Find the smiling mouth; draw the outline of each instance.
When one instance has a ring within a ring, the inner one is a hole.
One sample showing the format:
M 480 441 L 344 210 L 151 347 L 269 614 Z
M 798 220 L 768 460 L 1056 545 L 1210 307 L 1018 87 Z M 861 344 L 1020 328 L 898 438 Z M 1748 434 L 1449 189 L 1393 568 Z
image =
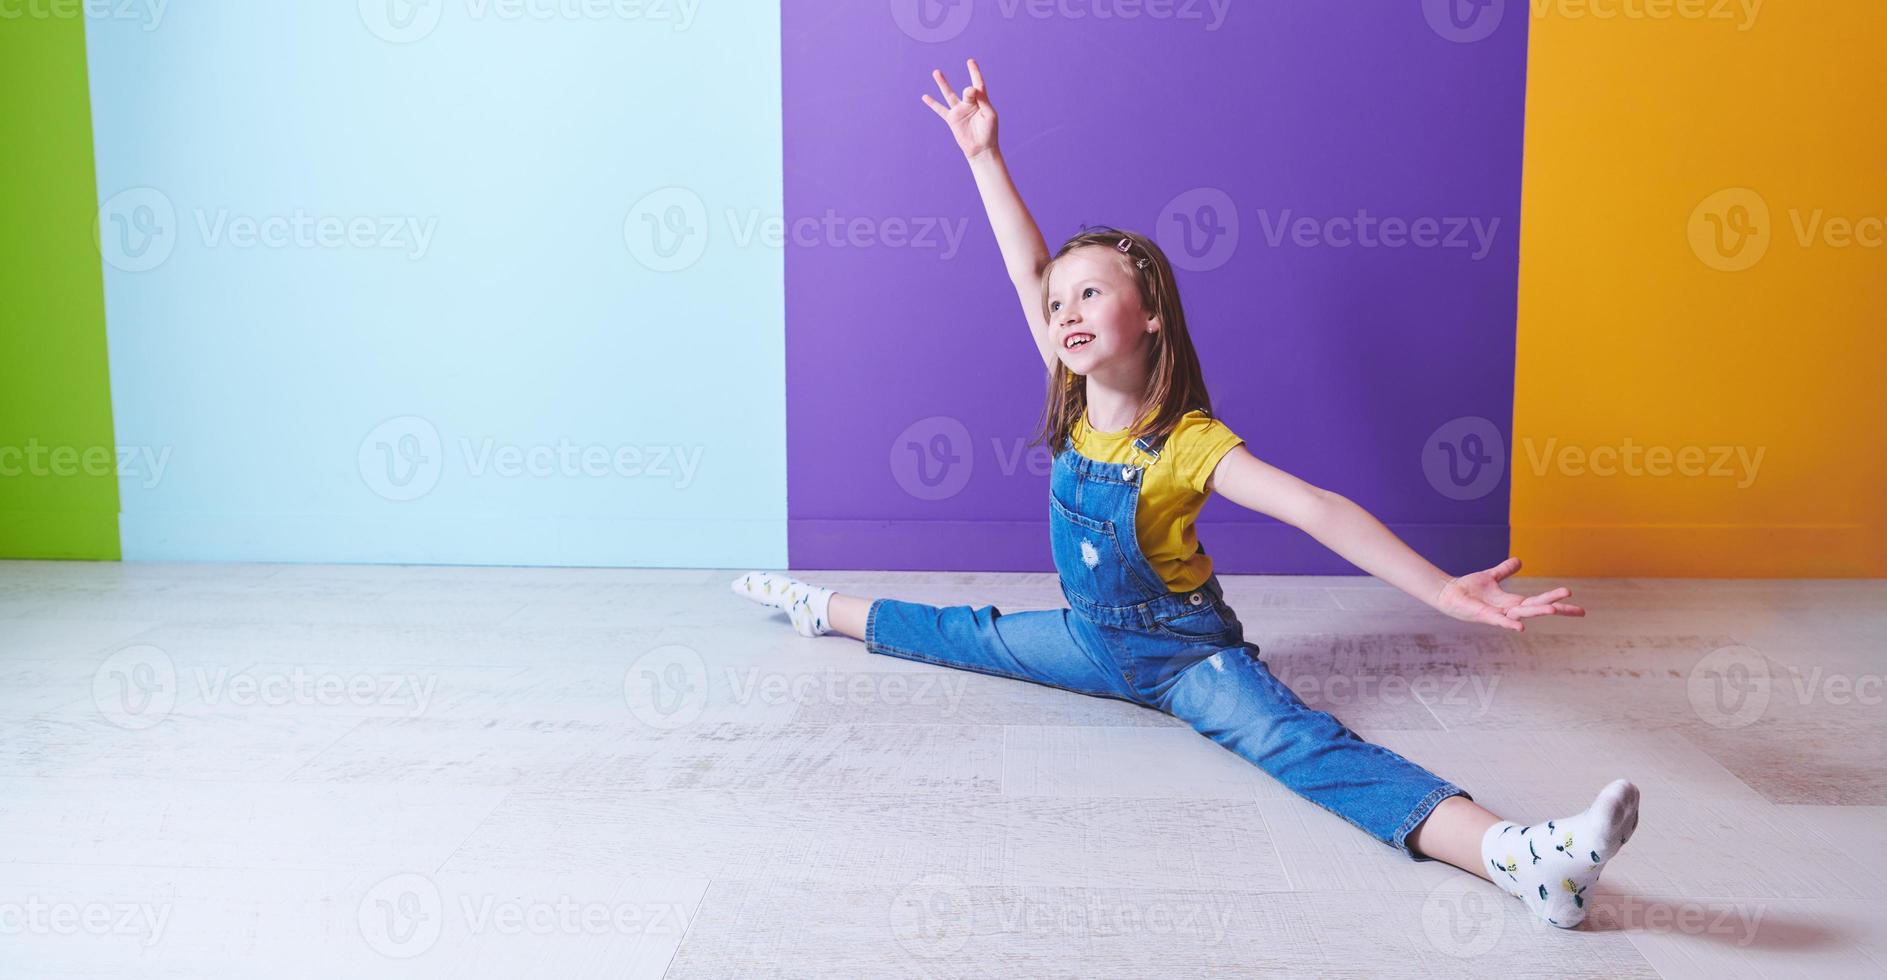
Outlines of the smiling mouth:
M 1086 345 L 1094 339 L 1093 334 L 1080 333 L 1069 335 L 1064 342 L 1064 349 L 1069 350 L 1073 350 Z

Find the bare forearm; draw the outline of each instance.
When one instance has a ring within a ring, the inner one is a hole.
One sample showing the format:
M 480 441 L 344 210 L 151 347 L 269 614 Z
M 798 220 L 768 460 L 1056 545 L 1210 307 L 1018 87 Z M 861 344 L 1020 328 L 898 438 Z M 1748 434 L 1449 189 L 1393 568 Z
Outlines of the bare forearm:
M 999 150 L 992 148 L 969 159 L 969 164 L 1006 266 L 1012 279 L 1032 278 L 1038 275 L 1049 259 L 1046 243 L 1014 184 Z
M 1326 495 L 1313 516 L 1301 526 L 1323 545 L 1368 573 L 1396 587 L 1432 607 L 1436 606 L 1439 594 L 1452 577 L 1417 553 L 1365 509 L 1342 495 L 1325 491 Z

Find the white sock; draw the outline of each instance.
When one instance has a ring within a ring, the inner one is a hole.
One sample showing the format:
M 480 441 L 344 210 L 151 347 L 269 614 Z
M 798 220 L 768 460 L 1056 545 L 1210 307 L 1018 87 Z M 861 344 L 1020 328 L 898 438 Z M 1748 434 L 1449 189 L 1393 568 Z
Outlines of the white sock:
M 795 630 L 804 636 L 813 637 L 829 632 L 828 605 L 836 590 L 813 586 L 779 573 L 752 571 L 733 581 L 732 590 L 736 593 L 763 604 L 786 611 Z
M 1575 927 L 1587 914 L 1584 891 L 1599 878 L 1602 868 L 1631 836 L 1638 822 L 1639 792 L 1633 783 L 1620 779 L 1607 785 L 1587 810 L 1573 817 L 1523 826 L 1507 820 L 1496 824 L 1485 833 L 1481 849 L 1494 881 L 1551 924 L 1563 928 Z

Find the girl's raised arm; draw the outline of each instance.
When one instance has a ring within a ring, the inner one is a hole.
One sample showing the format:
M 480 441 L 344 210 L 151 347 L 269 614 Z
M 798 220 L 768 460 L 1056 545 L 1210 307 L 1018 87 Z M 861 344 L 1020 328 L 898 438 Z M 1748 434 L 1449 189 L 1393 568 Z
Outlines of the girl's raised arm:
M 1047 245 L 1013 183 L 998 147 L 996 113 L 989 101 L 983 77 L 974 58 L 966 62 L 972 83 L 959 98 L 939 69 L 932 74 L 946 102 L 942 105 L 926 93 L 921 99 L 947 123 L 969 163 L 1008 272 L 1017 293 L 1034 340 L 1046 366 L 1052 369 L 1056 356 L 1051 332 L 1042 312 L 1042 273 L 1049 260 Z

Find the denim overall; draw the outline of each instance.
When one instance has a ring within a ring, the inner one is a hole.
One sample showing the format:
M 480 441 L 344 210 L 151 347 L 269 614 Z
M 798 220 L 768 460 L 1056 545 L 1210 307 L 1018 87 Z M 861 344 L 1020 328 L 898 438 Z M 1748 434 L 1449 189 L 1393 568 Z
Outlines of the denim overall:
M 1105 463 L 1076 454 L 1071 438 L 1055 460 L 1050 481 L 1051 541 L 1067 609 L 1004 613 L 993 606 L 936 606 L 883 598 L 873 601 L 866 620 L 865 645 L 872 652 L 1124 700 L 1170 714 L 1263 769 L 1290 789 L 1417 860 L 1429 859 L 1409 851 L 1404 839 L 1445 797 L 1469 794 L 1388 749 L 1362 740 L 1328 713 L 1311 709 L 1271 674 L 1223 597 L 1216 573 L 1190 593 L 1170 593 L 1143 554 L 1134 528 L 1140 487 L 1147 468 L 1159 463 L 1162 440 L 1135 442 L 1139 463 Z

